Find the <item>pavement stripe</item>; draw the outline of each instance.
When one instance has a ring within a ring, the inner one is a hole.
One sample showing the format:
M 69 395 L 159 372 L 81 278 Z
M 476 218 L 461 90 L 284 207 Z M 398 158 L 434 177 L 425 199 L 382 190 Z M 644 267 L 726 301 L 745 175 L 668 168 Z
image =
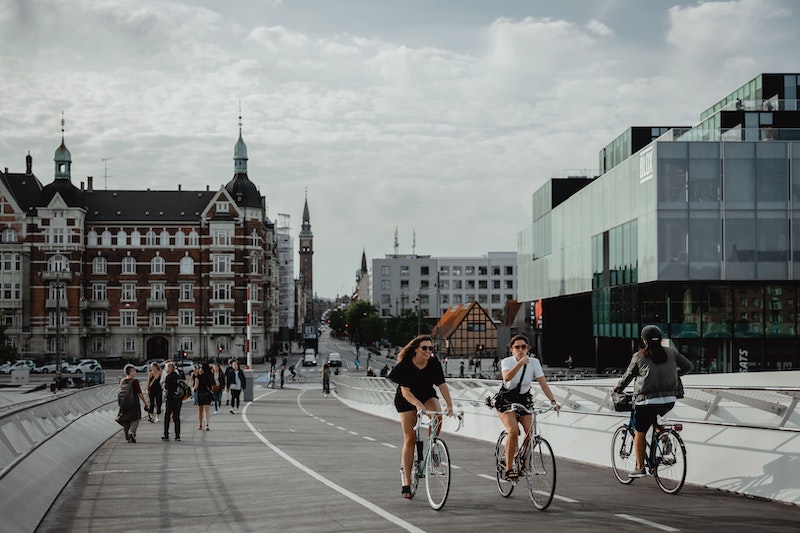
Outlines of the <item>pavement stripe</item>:
M 482 474 L 478 474 L 478 476 L 489 480 L 491 481 L 495 481 L 497 477 L 493 477 L 488 475 Z
M 362 436 L 363 439 L 373 442 L 377 441 L 375 440 L 377 439 L 368 436 Z
M 659 529 L 659 530 L 671 532 L 677 532 L 681 530 L 675 528 L 654 522 L 641 518 L 626 514 L 615 514 L 614 516 L 638 523 L 644 525 Z
M 329 480 L 312 469 L 307 467 L 289 455 L 273 444 L 260 433 L 257 430 L 250 422 L 246 415 L 250 403 L 245 404 L 241 415 L 243 420 L 253 434 L 275 453 L 291 464 L 332 489 L 385 519 L 401 527 L 407 531 L 417 533 L 425 533 L 425 531 L 404 520 L 367 500 Z

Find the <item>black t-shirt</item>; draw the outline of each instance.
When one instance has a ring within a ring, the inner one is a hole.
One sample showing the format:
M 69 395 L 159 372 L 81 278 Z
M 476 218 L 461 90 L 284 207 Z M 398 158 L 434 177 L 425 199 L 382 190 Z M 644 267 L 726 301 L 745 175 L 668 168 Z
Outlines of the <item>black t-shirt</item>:
M 172 372 L 167 374 L 166 379 L 165 377 L 164 387 L 166 394 L 168 400 L 174 399 L 178 388 L 178 384 L 179 378 L 177 371 Z
M 433 386 L 442 384 L 446 381 L 440 361 L 434 356 L 430 357 L 425 368 L 420 369 L 412 363 L 413 356 L 410 355 L 394 367 L 389 375 L 389 379 L 401 386 L 409 387 L 412 393 L 419 401 L 423 403 L 429 399 L 437 396 Z M 397 395 L 401 394 L 398 386 Z

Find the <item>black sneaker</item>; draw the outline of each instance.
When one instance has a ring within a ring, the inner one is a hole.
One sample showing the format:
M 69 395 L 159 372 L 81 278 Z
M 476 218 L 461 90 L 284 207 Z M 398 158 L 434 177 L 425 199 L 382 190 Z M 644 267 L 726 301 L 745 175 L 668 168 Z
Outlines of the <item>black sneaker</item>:
M 130 435 L 130 437 L 129 442 L 134 443 L 136 443 L 136 439 L 134 435 Z
M 131 435 L 127 433 L 125 435 L 126 441 L 131 442 Z
M 169 439 L 168 435 L 165 435 L 161 437 L 161 440 L 164 441 L 168 441 Z
M 176 436 L 174 440 L 174 441 L 179 442 L 181 440 L 179 436 Z

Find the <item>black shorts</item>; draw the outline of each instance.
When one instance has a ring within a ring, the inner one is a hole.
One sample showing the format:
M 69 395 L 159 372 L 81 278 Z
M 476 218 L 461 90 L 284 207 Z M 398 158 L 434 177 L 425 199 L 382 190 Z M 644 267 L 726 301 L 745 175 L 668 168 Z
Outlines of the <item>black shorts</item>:
M 413 411 L 416 411 L 416 407 L 409 403 L 402 394 L 399 387 L 398 388 L 395 397 L 394 404 L 398 413 Z M 432 396 L 424 399 L 422 398 L 418 398 L 423 404 L 427 402 L 431 397 L 438 398 L 435 394 Z
M 674 407 L 674 402 L 663 404 L 659 404 L 639 405 L 635 406 L 635 411 L 636 419 L 635 423 L 637 432 L 647 432 L 650 427 L 655 424 L 657 416 L 663 416 Z

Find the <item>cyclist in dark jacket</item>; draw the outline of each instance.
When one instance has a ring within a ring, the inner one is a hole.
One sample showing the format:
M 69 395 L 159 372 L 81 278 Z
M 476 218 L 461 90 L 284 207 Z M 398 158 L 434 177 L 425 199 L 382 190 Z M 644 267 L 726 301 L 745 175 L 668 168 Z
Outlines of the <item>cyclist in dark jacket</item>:
M 662 416 L 673 408 L 676 400 L 683 397 L 683 389 L 679 377 L 691 371 L 694 366 L 687 358 L 672 348 L 660 346 L 663 336 L 659 326 L 649 325 L 643 328 L 641 334 L 643 345 L 641 349 L 633 354 L 630 364 L 613 392 L 621 392 L 635 377 L 634 392 L 636 423 L 634 443 L 637 470 L 629 475 L 633 478 L 645 476 L 644 462 L 647 430 L 656 422 L 656 416 Z

